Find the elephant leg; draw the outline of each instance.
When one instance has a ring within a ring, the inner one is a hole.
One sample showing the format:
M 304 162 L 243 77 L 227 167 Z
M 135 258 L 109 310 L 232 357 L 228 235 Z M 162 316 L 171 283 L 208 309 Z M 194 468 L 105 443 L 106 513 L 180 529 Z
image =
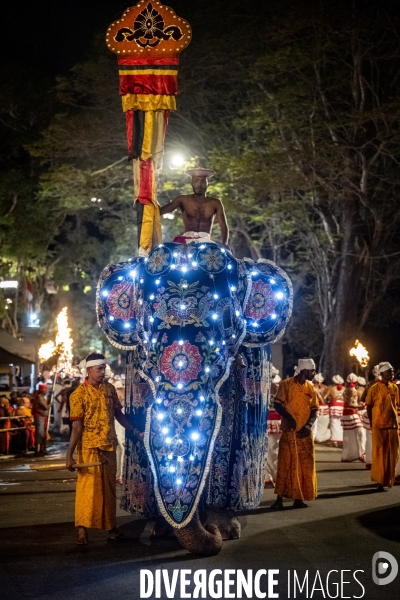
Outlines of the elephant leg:
M 212 524 L 208 525 L 204 528 L 200 521 L 197 509 L 190 523 L 186 527 L 179 529 L 175 529 L 175 535 L 183 547 L 191 553 L 207 556 L 217 555 L 222 548 L 223 541 L 220 533 L 216 525 Z
M 174 528 L 170 524 L 165 521 L 165 519 L 159 516 L 150 522 L 152 528 L 151 532 L 151 536 L 157 538 L 162 538 L 169 537 L 174 535 Z
M 229 510 L 207 509 L 207 517 L 204 524 L 205 527 L 209 527 L 211 524 L 216 525 L 221 535 L 223 540 L 235 539 L 239 539 L 241 534 L 241 526 L 233 511 Z

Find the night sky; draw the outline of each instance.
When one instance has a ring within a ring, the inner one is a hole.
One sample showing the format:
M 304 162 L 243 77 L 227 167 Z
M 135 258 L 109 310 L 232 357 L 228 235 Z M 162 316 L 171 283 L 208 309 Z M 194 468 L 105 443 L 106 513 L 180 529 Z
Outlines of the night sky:
M 104 37 L 108 26 L 115 20 L 119 18 L 127 7 L 136 5 L 136 1 L 118 0 L 56 0 L 41 0 L 35 1 L 21 0 L 17 2 L 8 2 L 1 11 L 2 34 L 0 40 L 1 62 L 28 65 L 36 70 L 53 76 L 65 73 L 76 63 L 85 59 L 93 46 L 95 36 Z M 201 34 L 199 27 L 215 27 L 217 18 L 223 19 L 223 12 L 215 10 L 215 3 L 204 0 L 172 0 L 164 3 L 171 6 L 177 13 L 191 22 L 197 22 L 197 35 Z
M 41 0 L 37 2 L 21 0 L 17 3 L 7 3 L 2 14 L 2 34 L 0 39 L 2 63 L 30 64 L 35 70 L 54 75 L 63 74 L 77 62 L 83 59 L 90 50 L 95 35 L 105 31 L 110 23 L 121 15 L 127 4 L 126 2 L 93 0 L 67 0 L 63 2 L 56 0 Z

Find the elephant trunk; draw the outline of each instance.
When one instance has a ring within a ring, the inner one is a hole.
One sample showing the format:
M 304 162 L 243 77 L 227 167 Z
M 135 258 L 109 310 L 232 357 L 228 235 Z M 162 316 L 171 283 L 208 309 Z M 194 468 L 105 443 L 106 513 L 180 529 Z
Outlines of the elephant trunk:
M 183 547 L 191 553 L 201 555 L 210 556 L 218 554 L 222 548 L 223 539 L 216 525 L 209 524 L 206 530 L 200 522 L 200 519 L 197 509 L 189 524 L 183 528 L 179 529 L 175 529 L 175 535 Z

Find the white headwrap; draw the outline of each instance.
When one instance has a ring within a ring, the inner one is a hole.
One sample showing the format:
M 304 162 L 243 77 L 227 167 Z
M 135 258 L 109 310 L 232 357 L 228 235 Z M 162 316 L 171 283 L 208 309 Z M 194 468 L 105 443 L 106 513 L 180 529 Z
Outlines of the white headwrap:
M 323 377 L 322 373 L 319 373 L 315 375 L 314 380 L 318 383 L 322 383 L 324 381 L 324 377 Z
M 84 359 L 78 365 L 82 375 L 85 377 L 87 376 L 87 368 L 94 366 L 101 365 L 106 365 L 106 360 L 104 359 L 95 359 L 87 361 Z
M 358 382 L 360 386 L 366 386 L 366 380 L 365 378 L 360 376 L 359 378 L 358 376 Z
M 314 360 L 310 358 L 306 358 L 308 359 L 300 359 L 298 360 L 298 364 L 295 368 L 295 375 L 299 374 L 302 370 L 311 370 L 316 369 L 316 366 Z
M 379 373 L 379 365 L 375 365 L 372 370 L 373 373 L 375 377 L 378 377 Z
M 343 378 L 339 375 L 335 375 L 332 377 L 332 381 L 336 384 L 343 384 L 344 382 Z
M 357 374 L 351 373 L 347 376 L 346 381 L 349 382 L 357 382 L 358 380 Z
M 388 362 L 383 362 L 379 363 L 379 373 L 383 373 L 383 372 L 393 368 L 391 364 Z
M 273 366 L 275 365 L 271 364 L 271 368 L 270 370 L 271 376 L 272 378 L 279 374 L 279 370 L 275 367 Z

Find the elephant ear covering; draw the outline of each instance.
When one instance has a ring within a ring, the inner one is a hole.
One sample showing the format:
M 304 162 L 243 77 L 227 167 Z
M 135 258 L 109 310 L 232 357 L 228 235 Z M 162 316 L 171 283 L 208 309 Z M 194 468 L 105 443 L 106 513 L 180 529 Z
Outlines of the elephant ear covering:
M 293 298 L 292 284 L 287 274 L 272 261 L 261 259 L 256 263 L 249 259 L 245 259 L 242 261 L 252 281 L 251 292 L 245 306 L 244 315 L 246 320 L 247 332 L 242 345 L 249 347 L 258 347 L 278 341 L 283 335 L 292 312 Z
M 141 375 L 149 382 L 155 401 L 148 410 L 145 437 L 145 443 L 150 459 L 154 477 L 155 493 L 159 509 L 167 521 L 175 528 L 184 528 L 193 517 L 209 471 L 214 444 L 220 427 L 221 411 L 218 395 L 219 388 L 228 376 L 232 360 L 237 353 L 246 330 L 240 298 L 246 300 L 250 291 L 251 280 L 246 274 L 239 276 L 238 263 L 229 252 L 215 243 L 189 244 L 164 243 L 153 250 L 145 263 L 145 295 L 143 299 L 143 309 L 151 324 L 151 333 L 147 343 L 148 359 L 143 365 Z
M 150 324 L 146 314 L 143 298 L 144 294 L 144 258 L 136 258 L 129 261 L 119 263 L 115 265 L 108 265 L 101 274 L 98 285 L 96 303 L 98 323 L 113 346 L 125 350 L 132 350 L 139 344 L 145 343 L 149 335 Z

